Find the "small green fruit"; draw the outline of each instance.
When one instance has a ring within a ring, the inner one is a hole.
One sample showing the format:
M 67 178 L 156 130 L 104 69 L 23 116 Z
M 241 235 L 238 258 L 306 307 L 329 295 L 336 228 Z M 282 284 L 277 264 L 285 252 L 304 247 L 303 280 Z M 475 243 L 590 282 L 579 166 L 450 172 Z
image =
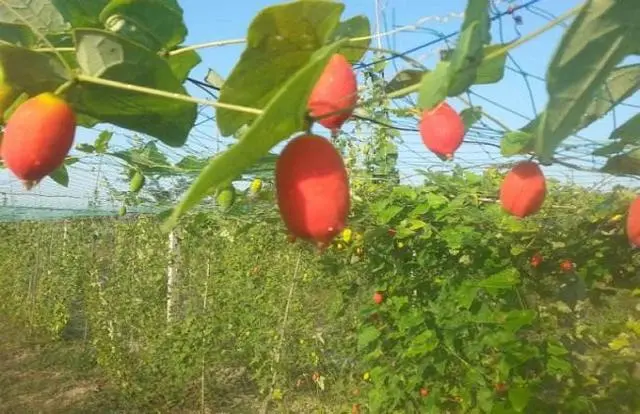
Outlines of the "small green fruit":
M 231 185 L 220 190 L 216 197 L 216 202 L 223 212 L 227 211 L 233 206 L 235 199 L 236 194 L 235 192 L 235 188 Z
M 145 176 L 141 173 L 138 171 L 136 171 L 132 178 L 130 182 L 130 191 L 134 193 L 138 193 L 144 185 L 145 183 Z

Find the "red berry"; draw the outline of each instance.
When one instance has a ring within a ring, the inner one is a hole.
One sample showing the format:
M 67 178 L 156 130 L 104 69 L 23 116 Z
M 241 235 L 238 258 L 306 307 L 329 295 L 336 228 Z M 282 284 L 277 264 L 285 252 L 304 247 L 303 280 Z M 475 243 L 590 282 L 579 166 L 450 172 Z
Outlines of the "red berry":
M 420 395 L 423 397 L 427 397 L 429 395 L 429 391 L 425 388 L 423 386 L 420 390 Z
M 382 293 L 378 292 L 375 292 L 373 296 L 373 299 L 376 304 L 378 304 L 382 303 L 383 299 L 384 299 Z
M 45 92 L 27 100 L 18 107 L 8 120 L 5 127 L 1 150 L 3 159 L 7 167 L 13 174 L 24 182 L 26 187 L 30 188 L 55 170 L 61 165 L 70 150 L 74 140 L 76 127 L 76 117 L 72 108 L 62 99 L 51 93 Z
M 494 386 L 495 390 L 500 393 L 503 393 L 507 391 L 508 387 L 505 383 L 496 383 Z
M 464 123 L 458 113 L 447 103 L 444 101 L 431 110 L 426 109 L 423 111 L 419 126 L 420 133 L 423 143 L 429 150 L 438 155 L 451 159 L 462 143 L 465 133 Z
M 333 131 L 340 129 L 346 120 L 350 118 L 353 111 L 352 107 L 356 104 L 358 99 L 357 88 L 357 80 L 351 64 L 343 55 L 336 53 L 330 59 L 323 72 L 314 86 L 309 98 L 307 106 L 311 116 L 315 117 L 343 109 L 345 109 L 345 111 L 319 119 L 318 123 Z
M 626 224 L 626 229 L 627 237 L 631 246 L 635 248 L 640 246 L 640 196 L 637 196 L 631 203 L 628 209 Z
M 505 177 L 500 189 L 500 199 L 503 209 L 516 217 L 523 218 L 539 211 L 546 197 L 546 180 L 539 166 L 534 161 L 521 161 L 515 165 L 512 169 Z
M 311 240 L 320 245 L 327 246 L 345 227 L 350 207 L 349 183 L 346 169 L 341 156 L 328 139 L 314 135 L 301 135 L 290 141 L 281 153 L 276 163 L 275 172 L 275 183 L 280 214 L 290 234 L 301 239 Z
M 574 267 L 574 263 L 569 260 L 563 260 L 560 265 L 561 270 L 566 273 L 573 271 Z
M 543 259 L 542 255 L 540 253 L 536 253 L 530 260 L 530 263 L 532 267 L 536 268 L 542 263 Z

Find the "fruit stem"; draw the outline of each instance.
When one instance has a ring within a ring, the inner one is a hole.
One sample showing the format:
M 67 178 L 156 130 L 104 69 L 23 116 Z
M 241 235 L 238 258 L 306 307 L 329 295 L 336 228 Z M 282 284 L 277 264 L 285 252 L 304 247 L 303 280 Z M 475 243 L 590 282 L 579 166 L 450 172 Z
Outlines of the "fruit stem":
M 73 85 L 74 85 L 76 81 L 75 79 L 72 79 L 67 81 L 61 85 L 54 91 L 54 95 L 59 96 L 60 96 Z
M 176 93 L 130 84 L 100 78 L 86 75 L 79 75 L 75 78 L 81 82 L 89 83 L 142 93 L 193 103 L 227 109 L 239 112 L 249 113 L 256 115 L 261 115 L 264 111 L 254 108 L 217 102 L 210 100 L 197 98 L 187 95 Z

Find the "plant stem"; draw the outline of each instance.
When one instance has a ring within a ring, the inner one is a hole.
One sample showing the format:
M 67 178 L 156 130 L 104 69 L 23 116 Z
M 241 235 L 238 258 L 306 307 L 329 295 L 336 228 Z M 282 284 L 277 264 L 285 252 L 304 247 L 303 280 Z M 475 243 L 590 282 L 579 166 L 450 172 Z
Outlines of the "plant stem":
M 54 93 L 55 95 L 60 96 L 74 84 L 75 84 L 75 80 L 73 79 L 68 81 L 67 81 L 57 88 Z
M 197 98 L 187 95 L 176 93 L 135 85 L 95 77 L 86 75 L 77 75 L 76 79 L 81 82 L 90 83 L 125 90 L 148 94 L 177 100 L 220 108 L 257 115 L 261 115 L 263 111 L 259 109 L 231 104 L 227 104 L 205 99 Z
M 245 43 L 247 39 L 241 38 L 239 39 L 233 39 L 217 41 L 208 42 L 199 44 L 195 44 L 190 46 L 186 46 L 169 52 L 169 55 L 176 55 L 187 52 L 200 49 L 217 47 L 229 45 Z

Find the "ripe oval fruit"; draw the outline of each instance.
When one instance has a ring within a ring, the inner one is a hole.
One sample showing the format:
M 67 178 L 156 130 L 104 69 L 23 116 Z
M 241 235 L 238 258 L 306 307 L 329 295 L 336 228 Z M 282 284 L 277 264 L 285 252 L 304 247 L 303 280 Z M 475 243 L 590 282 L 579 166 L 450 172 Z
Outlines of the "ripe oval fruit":
M 7 167 L 13 174 L 24 182 L 28 189 L 62 165 L 66 156 L 70 150 L 74 140 L 76 127 L 76 116 L 71 107 L 62 99 L 51 93 L 46 92 L 28 99 L 17 107 L 6 123 L 2 145 L 2 157 Z
M 382 303 L 383 299 L 383 297 L 382 293 L 378 292 L 375 292 L 373 296 L 373 299 L 376 304 L 378 304 Z
M 574 267 L 574 263 L 571 261 L 567 259 L 565 260 L 563 260 L 560 265 L 561 270 L 566 273 L 573 271 Z
M 357 88 L 357 80 L 351 64 L 343 55 L 336 53 L 330 59 L 323 72 L 314 86 L 309 98 L 307 107 L 311 116 L 316 117 L 336 111 L 344 109 L 345 111 L 319 119 L 316 121 L 326 128 L 335 131 L 339 130 L 346 121 L 352 115 L 353 109 L 345 109 L 352 107 L 356 104 L 358 99 Z
M 296 137 L 285 146 L 276 163 L 275 172 L 275 181 L 277 201 L 281 216 L 290 234 L 299 238 L 313 241 L 320 245 L 328 245 L 345 227 L 350 207 L 350 196 L 348 176 L 342 157 L 329 140 L 320 136 L 308 134 Z
M 462 143 L 465 133 L 464 123 L 459 115 L 448 103 L 444 101 L 431 110 L 424 109 L 419 125 L 420 136 L 425 146 L 432 152 L 447 159 L 451 159 Z
M 534 214 L 539 211 L 546 197 L 546 180 L 543 173 L 538 165 L 532 161 L 521 161 L 515 165 L 505 177 L 500 188 L 500 199 L 503 209 L 512 215 L 521 218 Z
M 423 397 L 427 397 L 429 395 L 429 391 L 425 388 L 424 387 L 420 388 L 420 395 Z
M 626 231 L 629 242 L 634 248 L 640 246 L 640 196 L 637 196 L 631 203 L 628 209 L 626 224 Z
M 542 263 L 543 259 L 542 255 L 539 253 L 535 253 L 530 260 L 530 263 L 532 267 L 536 268 Z

